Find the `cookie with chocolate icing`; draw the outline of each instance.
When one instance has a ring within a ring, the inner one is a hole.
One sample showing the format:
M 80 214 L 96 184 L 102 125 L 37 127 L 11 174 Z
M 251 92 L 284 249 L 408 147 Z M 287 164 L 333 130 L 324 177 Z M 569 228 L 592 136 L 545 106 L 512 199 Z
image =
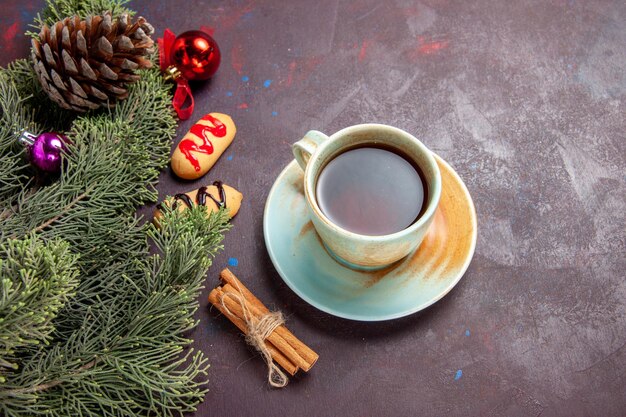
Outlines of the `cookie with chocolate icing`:
M 185 135 L 174 151 L 171 158 L 171 166 L 174 173 L 179 177 L 185 179 L 198 179 L 207 173 L 234 139 L 236 132 L 236 127 L 231 117 L 221 113 L 209 113 L 201 118 Z
M 223 208 L 228 210 L 230 218 L 233 218 L 239 210 L 243 196 L 239 191 L 219 181 L 215 181 L 211 186 L 204 186 L 186 193 L 181 193 L 167 199 L 157 205 L 153 219 L 156 224 L 162 216 L 162 211 L 164 207 L 170 207 L 175 210 L 183 211 L 192 206 L 197 205 L 204 206 L 208 214 Z

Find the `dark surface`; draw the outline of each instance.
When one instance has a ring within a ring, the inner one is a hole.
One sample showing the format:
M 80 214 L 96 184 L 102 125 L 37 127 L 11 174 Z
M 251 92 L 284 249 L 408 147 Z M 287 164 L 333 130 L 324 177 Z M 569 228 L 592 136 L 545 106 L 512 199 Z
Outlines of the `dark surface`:
M 311 373 L 294 378 L 285 390 L 268 389 L 264 364 L 227 320 L 201 308 L 195 346 L 208 354 L 211 364 L 209 390 L 198 416 L 293 415 L 338 416 L 480 415 L 487 416 L 626 416 L 626 255 L 626 23 L 625 1 L 424 1 L 392 0 L 245 2 L 141 0 L 130 4 L 154 24 L 159 35 L 169 26 L 175 33 L 204 26 L 212 29 L 223 53 L 223 64 L 212 81 L 196 86 L 196 119 L 211 110 L 231 114 L 239 128 L 235 141 L 205 180 L 182 184 L 165 171 L 159 188 L 163 195 L 187 190 L 219 178 L 245 193 L 244 204 L 209 274 L 207 285 L 212 287 L 230 258 L 238 258 L 238 266 L 231 267 L 263 301 L 286 312 L 290 328 L 321 355 Z M 358 122 L 384 122 L 410 131 L 448 161 L 466 182 L 477 208 L 479 229 L 477 250 L 467 274 L 450 294 L 428 310 L 403 319 L 380 323 L 361 323 L 337 319 L 308 306 L 287 288 L 269 262 L 262 236 L 263 205 L 275 177 L 291 159 L 290 145 L 311 128 L 329 133 Z M 42 2 L 4 1 L 0 25 L 0 65 L 27 54 L 27 42 L 21 34 Z M 190 120 L 180 125 L 179 139 L 194 121 Z

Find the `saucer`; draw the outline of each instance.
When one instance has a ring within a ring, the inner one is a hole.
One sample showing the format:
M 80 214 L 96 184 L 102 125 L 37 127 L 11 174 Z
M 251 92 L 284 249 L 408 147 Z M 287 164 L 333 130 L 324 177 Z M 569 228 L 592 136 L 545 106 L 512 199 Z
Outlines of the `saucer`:
M 384 269 L 375 271 L 357 271 L 340 264 L 327 252 L 310 219 L 303 192 L 303 172 L 296 161 L 292 161 L 279 175 L 271 190 L 266 203 L 264 215 L 264 234 L 266 246 L 274 266 L 287 285 L 304 300 L 313 306 L 332 315 L 348 319 L 363 321 L 379 321 L 399 318 L 419 311 L 433 304 L 447 294 L 458 282 L 468 267 L 474 252 L 477 235 L 477 225 L 475 209 L 470 195 L 464 183 L 453 169 L 442 159 L 434 154 L 440 169 L 442 178 L 442 192 L 439 205 L 432 223 L 422 244 L 407 257 Z

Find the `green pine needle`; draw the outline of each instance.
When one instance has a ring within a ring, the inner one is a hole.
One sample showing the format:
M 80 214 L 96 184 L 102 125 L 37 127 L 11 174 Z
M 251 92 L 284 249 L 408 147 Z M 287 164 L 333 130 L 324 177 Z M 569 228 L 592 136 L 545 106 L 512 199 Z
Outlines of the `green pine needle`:
M 109 11 L 115 16 L 125 13 L 133 16 L 135 12 L 123 6 L 130 1 L 128 0 L 46 0 L 46 6 L 41 13 L 35 20 L 35 26 L 38 30 L 44 24 L 52 25 L 58 21 L 71 16 L 77 15 L 83 18 L 89 15 L 101 14 L 102 12 Z
M 228 226 L 228 214 L 223 210 L 207 217 L 202 207 L 181 213 L 166 211 L 158 229 L 135 218 L 137 206 L 157 200 L 156 185 L 160 170 L 166 165 L 177 122 L 171 108 L 171 86 L 165 84 L 157 68 L 141 71 L 141 80 L 130 86 L 128 98 L 111 110 L 103 109 L 80 115 L 57 108 L 42 92 L 29 61 L 19 60 L 0 70 L 0 315 L 0 416 L 126 416 L 149 415 L 178 416 L 195 409 L 204 396 L 208 365 L 204 353 L 190 349 L 189 331 L 198 324 L 194 316 L 207 270 Z M 16 142 L 23 128 L 36 134 L 46 131 L 64 131 L 71 141 L 61 177 L 47 182 L 35 179 L 38 174 L 25 162 L 23 147 Z M 114 15 L 129 12 L 124 1 L 102 0 L 47 0 L 47 6 L 35 22 L 36 27 L 76 14 L 83 16 L 112 9 Z

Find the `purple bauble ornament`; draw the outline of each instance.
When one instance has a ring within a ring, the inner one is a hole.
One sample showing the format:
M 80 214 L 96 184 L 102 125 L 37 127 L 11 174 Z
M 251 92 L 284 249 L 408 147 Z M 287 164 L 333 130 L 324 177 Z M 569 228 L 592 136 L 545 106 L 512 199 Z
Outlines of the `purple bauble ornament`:
M 66 149 L 67 138 L 60 134 L 47 132 L 36 136 L 28 132 L 23 132 L 19 140 L 28 146 L 29 155 L 31 164 L 42 171 L 55 174 L 59 173 L 61 169 L 62 158 L 62 154 Z

